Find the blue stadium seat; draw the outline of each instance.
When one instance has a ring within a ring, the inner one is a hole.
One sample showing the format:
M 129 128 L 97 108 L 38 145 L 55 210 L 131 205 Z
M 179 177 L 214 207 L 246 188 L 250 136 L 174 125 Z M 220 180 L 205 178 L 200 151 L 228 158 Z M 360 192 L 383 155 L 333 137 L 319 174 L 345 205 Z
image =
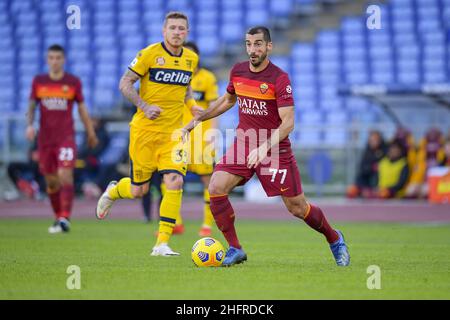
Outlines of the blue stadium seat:
M 222 22 L 225 23 L 240 23 L 241 25 L 243 18 L 244 20 L 244 11 L 239 7 L 235 9 L 226 7 L 221 12 Z
M 203 55 L 207 56 L 215 54 L 220 48 L 220 42 L 217 38 L 216 36 L 201 36 L 197 38 L 197 43 L 202 54 Z
M 188 0 L 168 0 L 166 4 L 167 5 L 166 9 L 169 11 L 181 11 L 185 12 L 186 10 L 190 8 L 190 4 Z
M 243 3 L 241 0 L 221 0 L 221 8 L 223 9 L 227 8 L 232 9 L 242 9 Z
M 263 10 L 268 7 L 268 5 L 267 0 L 246 0 L 244 3 L 248 11 L 256 9 L 257 10 Z
M 122 24 L 119 24 L 118 29 L 118 33 L 119 37 L 126 37 L 130 35 L 139 35 L 141 31 L 141 30 L 140 26 L 136 23 L 126 23 Z
M 440 22 L 441 21 L 435 20 L 419 20 L 418 25 L 418 31 L 421 32 L 427 33 L 430 32 L 436 32 L 442 29 Z
M 22 1 L 11 1 L 10 6 L 10 12 L 15 14 L 15 13 L 31 11 L 32 3 L 33 2 L 29 0 L 26 0 Z
M 285 17 L 289 16 L 292 12 L 293 0 L 270 0 L 270 13 L 276 17 Z
M 338 47 L 334 47 L 330 46 L 329 47 L 325 46 L 318 48 L 317 52 L 319 60 L 322 61 L 338 61 L 340 57 L 340 50 Z
M 91 50 L 87 49 L 79 49 L 75 51 L 71 50 L 67 52 L 67 59 L 69 63 L 79 63 L 84 64 L 89 63 L 92 59 L 92 54 Z
M 35 49 L 33 50 L 21 50 L 19 53 L 19 60 L 24 63 L 38 61 L 41 59 L 41 54 L 39 50 Z
M 280 68 L 284 71 L 289 73 L 289 67 L 290 63 L 289 62 L 289 58 L 285 56 L 277 55 L 272 55 L 270 58 L 271 62 Z
M 35 25 L 18 25 L 15 30 L 15 35 L 19 37 L 24 36 L 30 36 L 35 35 L 36 29 L 37 29 Z M 8 30 L 9 32 L 7 33 L 11 34 L 10 31 L 10 30 Z M 7 30 L 6 28 L 4 29 Z
M 341 147 L 345 146 L 348 142 L 348 135 L 346 130 L 344 129 L 336 129 L 330 128 L 324 132 L 323 143 L 328 144 L 334 147 Z M 341 125 L 345 125 L 344 123 Z
M 317 35 L 316 42 L 319 46 L 328 47 L 338 47 L 340 39 L 340 36 L 337 30 L 323 30 Z
M 269 19 L 269 15 L 267 9 L 265 8 L 261 8 L 263 9 L 257 9 L 247 10 L 246 15 L 245 22 L 248 27 L 250 27 L 258 25 L 266 25 Z
M 201 36 L 202 37 L 217 37 L 216 34 L 217 36 L 219 26 L 218 26 L 217 22 L 208 22 L 204 23 L 202 22 L 198 24 L 197 23 L 196 30 L 197 35 Z
M 124 10 L 122 11 L 133 10 L 139 9 L 140 1 L 141 0 L 119 0 L 118 2 L 117 0 L 119 11 Z
M 342 99 L 338 97 L 333 97 L 335 98 L 325 98 L 321 99 L 320 104 L 320 106 L 321 110 L 325 110 L 329 111 L 330 110 L 337 111 L 342 109 L 343 107 L 343 101 Z
M 244 35 L 244 29 L 241 23 L 240 22 L 230 23 L 227 22 L 221 26 L 221 39 L 227 43 L 236 42 L 243 39 Z
M 85 75 L 89 76 L 94 73 L 94 68 L 92 64 L 84 62 L 82 63 L 73 63 L 71 66 L 70 71 L 75 74 L 75 75 L 80 77 Z
M 366 37 L 363 33 L 349 33 L 347 34 L 343 34 L 342 37 L 342 43 L 344 47 L 351 46 L 359 46 L 361 47 L 365 45 Z
M 295 143 L 301 146 L 314 146 L 312 147 L 319 145 L 322 141 L 322 135 L 320 131 L 319 130 L 315 131 L 310 131 L 302 130 L 301 125 L 300 123 L 300 129 L 295 131 L 294 134 L 294 139 Z
M 153 9 L 151 10 L 147 10 L 143 13 L 142 22 L 144 23 L 144 27 L 147 31 L 147 26 L 159 26 L 160 31 L 161 33 L 161 26 L 164 19 L 164 11 L 162 10 L 157 9 Z
M 301 71 L 296 71 L 296 69 L 295 68 L 292 72 L 291 76 L 291 80 L 294 84 L 294 85 L 299 87 L 306 86 L 313 86 L 315 85 L 317 81 L 317 77 L 316 73 L 312 72 L 308 72 L 302 71 L 302 69 L 299 70 Z
M 219 19 L 219 11 L 214 8 L 214 9 L 207 8 L 207 9 L 202 8 L 197 11 L 197 15 L 196 18 L 199 23 L 212 23 L 210 22 L 216 23 Z
M 360 72 L 354 72 L 350 73 L 351 72 L 347 73 L 345 79 L 347 83 L 351 85 L 356 84 L 364 84 L 368 82 L 369 78 L 367 74 L 368 73 Z
M 95 107 L 106 109 L 104 108 L 109 108 L 113 105 L 115 100 L 115 96 L 114 94 L 115 90 L 111 89 L 98 88 L 94 91 L 93 102 Z
M 297 86 L 298 85 L 294 86 L 294 96 L 299 99 L 302 100 L 307 100 L 311 101 L 315 100 L 316 97 L 318 92 L 315 85 L 301 85 Z
M 72 35 L 72 36 L 68 38 L 68 43 L 70 47 L 70 49 L 76 50 L 76 51 L 89 48 L 91 41 L 91 39 L 89 35 L 84 34 L 82 35 Z
M 135 23 L 139 22 L 141 16 L 141 12 L 137 9 L 131 9 L 133 10 L 127 9 L 120 9 L 119 7 L 118 16 L 118 20 L 119 24 L 126 24 Z
M 220 9 L 219 8 L 219 0 L 195 0 L 194 4 L 197 9 L 212 10 Z
M 164 4 L 165 0 L 143 0 L 142 3 L 144 11 L 162 10 L 164 8 Z
M 445 52 L 446 50 L 444 46 L 442 45 L 427 45 L 423 46 L 423 58 L 426 59 L 441 59 L 445 57 Z
M 366 28 L 364 19 L 360 17 L 346 17 L 342 19 L 341 24 L 341 30 L 345 33 L 360 33 L 364 32 L 365 27 Z
M 311 111 L 300 112 L 299 114 L 300 118 L 300 124 L 309 125 L 313 125 L 322 124 L 323 122 L 323 116 L 321 112 L 319 111 L 315 111 L 311 110 Z
M 315 49 L 314 44 L 310 43 L 294 43 L 292 46 L 292 56 L 294 60 L 298 59 L 299 61 L 303 61 L 307 60 L 310 61 L 314 60 L 315 56 Z
M 117 64 L 103 63 L 99 63 L 101 64 L 96 65 L 96 71 L 97 75 L 107 76 L 112 77 L 116 77 L 118 74 L 118 68 Z
M 107 75 L 98 74 L 96 77 L 95 81 L 95 85 L 96 89 L 109 89 L 116 88 L 118 85 L 118 79 L 115 78 L 117 77 L 114 77 Z
M 341 82 L 341 73 L 336 71 L 332 71 L 334 72 L 323 72 L 319 74 L 319 79 L 320 85 L 326 85 L 335 84 L 335 85 Z

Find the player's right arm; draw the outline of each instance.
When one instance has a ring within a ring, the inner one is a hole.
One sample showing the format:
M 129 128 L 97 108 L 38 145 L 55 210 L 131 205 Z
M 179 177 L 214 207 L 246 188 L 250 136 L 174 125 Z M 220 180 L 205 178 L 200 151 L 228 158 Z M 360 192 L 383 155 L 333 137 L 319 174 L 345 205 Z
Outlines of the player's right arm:
M 30 141 L 34 141 L 35 137 L 35 130 L 33 126 L 35 114 L 35 111 L 38 99 L 37 86 L 37 81 L 36 77 L 35 77 L 32 82 L 30 98 L 29 99 L 28 110 L 26 115 L 27 119 L 26 138 Z
M 140 79 L 140 76 L 136 73 L 128 69 L 123 75 L 120 81 L 119 85 L 119 89 L 126 98 L 137 107 L 141 109 L 145 113 L 146 117 L 152 120 L 156 119 L 161 113 L 161 109 L 157 106 L 153 105 L 149 105 L 140 97 L 138 93 L 134 87 L 134 83 Z
M 33 126 L 34 121 L 36 104 L 36 100 L 32 99 L 29 100 L 27 115 L 26 113 L 27 119 L 26 138 L 30 141 L 34 141 L 35 135 L 35 130 Z
M 206 110 L 199 115 L 194 117 L 182 130 L 186 132 L 186 134 L 190 132 L 195 126 L 201 122 L 217 117 L 233 107 L 236 102 L 237 98 L 236 94 L 231 94 L 227 91 L 225 94 L 212 103 L 210 105 Z

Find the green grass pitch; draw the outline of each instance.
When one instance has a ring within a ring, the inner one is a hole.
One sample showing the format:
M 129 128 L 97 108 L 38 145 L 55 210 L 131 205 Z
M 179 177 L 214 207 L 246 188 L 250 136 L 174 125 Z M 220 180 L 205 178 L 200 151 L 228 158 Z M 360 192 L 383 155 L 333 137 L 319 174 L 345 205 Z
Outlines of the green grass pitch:
M 352 258 L 351 267 L 341 268 L 336 266 L 323 236 L 311 230 L 304 224 L 295 220 L 285 221 L 260 221 L 238 220 L 237 228 L 249 259 L 245 264 L 229 268 L 196 268 L 191 261 L 190 248 L 197 239 L 198 221 L 187 221 L 185 235 L 173 237 L 171 246 L 183 254 L 179 257 L 151 257 L 149 253 L 154 241 L 155 224 L 149 226 L 133 220 L 111 220 L 105 221 L 75 220 L 71 234 L 47 235 L 48 220 L 14 220 L 2 219 L 0 225 L 0 299 L 433 299 L 450 299 L 450 225 L 430 225 L 343 223 L 336 225 L 345 233 Z M 81 270 L 81 290 L 70 290 L 66 288 L 66 281 L 69 276 L 66 272 L 68 265 L 78 265 Z M 369 275 L 366 268 L 371 265 L 378 265 L 381 271 L 381 289 L 368 290 L 366 282 Z M 223 237 L 216 232 L 214 236 L 225 245 Z

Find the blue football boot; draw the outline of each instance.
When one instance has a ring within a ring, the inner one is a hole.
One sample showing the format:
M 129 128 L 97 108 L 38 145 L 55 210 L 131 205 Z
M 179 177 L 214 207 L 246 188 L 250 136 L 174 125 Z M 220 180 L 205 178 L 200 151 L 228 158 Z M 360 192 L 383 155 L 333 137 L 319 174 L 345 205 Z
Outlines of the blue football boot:
M 222 266 L 227 267 L 232 266 L 232 265 L 241 263 L 247 260 L 247 256 L 245 252 L 241 249 L 240 249 L 230 246 L 226 253 L 225 258 L 222 264 Z
M 335 231 L 339 234 L 339 239 L 334 243 L 329 245 L 335 259 L 337 265 L 340 266 L 348 266 L 350 263 L 350 257 L 347 246 L 346 246 L 344 237 L 341 231 L 337 230 Z

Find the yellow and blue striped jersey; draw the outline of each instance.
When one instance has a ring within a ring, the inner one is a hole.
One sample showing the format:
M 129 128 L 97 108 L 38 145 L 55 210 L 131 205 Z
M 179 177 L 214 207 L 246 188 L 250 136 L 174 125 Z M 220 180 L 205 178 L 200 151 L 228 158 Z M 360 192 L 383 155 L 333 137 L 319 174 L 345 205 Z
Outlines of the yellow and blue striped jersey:
M 130 124 L 131 125 L 145 130 L 170 133 L 182 126 L 184 103 L 187 87 L 191 81 L 192 75 L 198 64 L 198 58 L 197 54 L 187 48 L 183 48 L 179 56 L 175 56 L 168 51 L 163 42 L 150 45 L 138 53 L 136 57 L 129 66 L 130 69 L 141 77 L 139 92 L 140 97 L 149 105 L 156 105 L 162 109 L 160 116 L 154 120 L 146 118 L 144 112 L 138 108 Z

